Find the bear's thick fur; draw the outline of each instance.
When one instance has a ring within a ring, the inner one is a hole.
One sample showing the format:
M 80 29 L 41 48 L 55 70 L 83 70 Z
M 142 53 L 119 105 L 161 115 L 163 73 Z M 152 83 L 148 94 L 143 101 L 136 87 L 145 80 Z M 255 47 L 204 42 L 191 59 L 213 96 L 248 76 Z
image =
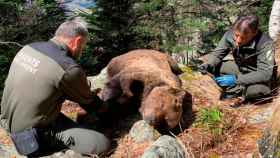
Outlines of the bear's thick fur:
M 139 49 L 128 52 L 129 53 L 113 58 L 109 63 L 107 67 L 107 73 L 108 81 L 102 91 L 102 99 L 106 101 L 113 99 L 118 101 L 121 104 L 125 104 L 134 96 L 138 93 L 140 93 L 141 104 L 139 110 L 144 120 L 148 121 L 151 125 L 159 125 L 166 124 L 170 128 L 174 128 L 179 123 L 182 113 L 182 103 L 185 95 L 185 91 L 181 89 L 181 80 L 175 75 L 181 72 L 175 61 L 168 55 L 155 50 Z M 132 86 L 136 83 L 142 85 L 142 91 L 139 85 L 135 90 Z

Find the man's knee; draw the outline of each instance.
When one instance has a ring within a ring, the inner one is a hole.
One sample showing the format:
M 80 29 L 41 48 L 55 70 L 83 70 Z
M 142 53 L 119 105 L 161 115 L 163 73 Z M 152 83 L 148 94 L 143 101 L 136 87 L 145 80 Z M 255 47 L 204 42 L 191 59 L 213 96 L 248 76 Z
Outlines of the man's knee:
M 219 67 L 219 74 L 232 74 L 236 75 L 240 73 L 239 69 L 235 62 L 232 60 L 227 60 L 225 61 L 224 61 L 220 64 L 222 65 L 217 66 Z
M 247 87 L 245 94 L 245 98 L 248 99 L 260 98 L 270 94 L 271 93 L 271 89 L 266 85 L 262 84 L 254 84 L 256 85 L 251 85 Z
M 80 128 L 74 128 L 72 129 L 66 130 L 63 135 L 65 136 L 64 140 L 63 140 L 67 146 L 71 149 L 80 153 L 87 154 L 99 154 L 107 151 L 110 147 L 110 142 L 108 138 L 104 135 L 103 134 L 93 130 Z

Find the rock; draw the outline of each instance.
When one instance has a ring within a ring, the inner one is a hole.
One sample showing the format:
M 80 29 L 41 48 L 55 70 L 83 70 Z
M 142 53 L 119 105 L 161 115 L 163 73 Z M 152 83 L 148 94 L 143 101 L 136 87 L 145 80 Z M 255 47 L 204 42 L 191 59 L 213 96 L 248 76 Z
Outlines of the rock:
M 80 154 L 75 152 L 76 151 L 71 150 L 67 150 L 65 153 L 65 158 L 82 158 L 84 157 Z
M 253 114 L 249 116 L 248 117 L 248 122 L 252 124 L 257 124 L 264 123 L 268 121 L 269 121 L 269 120 L 273 114 L 273 107 L 266 107 L 268 108 L 264 108 L 263 110 L 260 110 L 260 112 Z
M 280 157 L 280 143 L 279 135 L 280 133 L 276 134 L 277 135 L 272 135 L 272 134 L 269 128 L 265 130 L 264 134 L 260 140 L 258 142 L 259 151 L 262 156 L 262 158 L 275 158 Z
M 278 105 L 275 110 L 271 119 L 271 123 L 270 125 L 265 131 L 262 137 L 258 142 L 259 151 L 261 154 L 263 158 L 273 158 L 280 157 L 280 117 L 280 108 Z
M 147 141 L 154 141 L 158 139 L 161 135 L 158 131 L 151 126 L 143 120 L 136 122 L 132 127 L 129 133 L 129 136 L 137 143 L 141 143 Z
M 65 157 L 63 152 L 56 152 L 58 153 L 54 153 L 54 154 L 49 157 L 51 158 L 64 158 Z
M 141 158 L 185 158 L 185 156 L 184 147 L 174 138 L 170 136 L 164 135 L 163 135 L 149 147 L 147 148 Z
M 98 88 L 103 89 L 103 86 L 104 88 L 106 81 L 107 83 L 107 67 L 105 67 L 99 74 L 95 76 L 90 76 L 86 78 L 91 82 L 91 90 L 98 89 Z
M 85 158 L 87 157 L 83 157 L 81 154 L 74 152 L 76 151 L 70 150 L 68 150 L 64 152 L 58 152 L 53 154 L 49 156 L 41 157 L 42 158 Z

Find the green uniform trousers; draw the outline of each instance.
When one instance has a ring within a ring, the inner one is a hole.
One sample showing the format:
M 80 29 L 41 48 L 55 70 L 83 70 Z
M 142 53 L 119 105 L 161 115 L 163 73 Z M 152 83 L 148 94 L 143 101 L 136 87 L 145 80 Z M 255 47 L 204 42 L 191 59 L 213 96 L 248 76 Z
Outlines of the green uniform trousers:
M 270 84 L 266 84 L 256 83 L 258 84 L 254 84 L 245 86 L 238 85 L 234 87 L 225 89 L 225 92 L 231 94 L 238 94 L 241 96 L 245 97 L 245 99 L 253 99 L 260 98 L 264 96 L 268 95 L 271 93 L 271 89 L 269 85 Z M 238 67 L 236 63 L 232 60 L 224 60 L 219 67 L 218 72 L 221 75 L 229 74 L 238 75 L 240 72 Z
M 48 152 L 49 150 L 54 151 L 62 150 L 67 148 L 83 154 L 97 154 L 102 153 L 108 150 L 110 146 L 110 142 L 108 138 L 104 135 L 92 129 L 88 128 L 73 121 L 61 113 L 60 114 L 54 123 L 47 127 L 43 129 L 39 129 L 38 135 L 39 137 L 40 150 L 43 149 L 42 154 Z

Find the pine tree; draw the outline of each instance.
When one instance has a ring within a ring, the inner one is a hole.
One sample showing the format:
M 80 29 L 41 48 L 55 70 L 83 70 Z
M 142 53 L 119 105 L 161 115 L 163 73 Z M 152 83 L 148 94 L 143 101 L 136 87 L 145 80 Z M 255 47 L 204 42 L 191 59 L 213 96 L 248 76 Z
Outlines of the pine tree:
M 92 14 L 86 16 L 92 26 L 91 33 L 91 45 L 81 62 L 90 70 L 96 69 L 100 71 L 108 63 L 111 58 L 136 48 L 149 48 L 159 50 L 174 55 L 177 59 L 184 64 L 202 54 L 209 53 L 216 45 L 226 30 L 230 28 L 235 19 L 240 15 L 251 13 L 253 14 L 262 15 L 267 11 L 267 8 L 271 7 L 269 0 L 262 1 L 240 0 L 236 0 L 233 2 L 225 0 L 208 0 L 210 1 L 194 0 L 189 1 L 183 0 L 130 0 L 114 0 L 112 1 L 98 0 Z M 266 32 L 268 18 L 264 16 L 260 16 L 261 20 L 261 28 Z M 93 50 L 97 50 L 98 53 L 93 53 Z
M 81 14 L 86 18 L 90 25 L 89 31 L 91 32 L 90 37 L 90 43 L 88 50 L 82 58 L 80 63 L 86 68 L 88 68 L 90 73 L 96 73 L 106 66 L 110 59 L 127 51 L 133 49 L 130 43 L 135 40 L 135 34 L 131 30 L 133 23 L 134 13 L 131 11 L 134 3 L 136 3 L 132 0 L 114 0 L 110 1 L 104 0 L 96 0 L 96 7 L 92 9 L 92 14 Z

